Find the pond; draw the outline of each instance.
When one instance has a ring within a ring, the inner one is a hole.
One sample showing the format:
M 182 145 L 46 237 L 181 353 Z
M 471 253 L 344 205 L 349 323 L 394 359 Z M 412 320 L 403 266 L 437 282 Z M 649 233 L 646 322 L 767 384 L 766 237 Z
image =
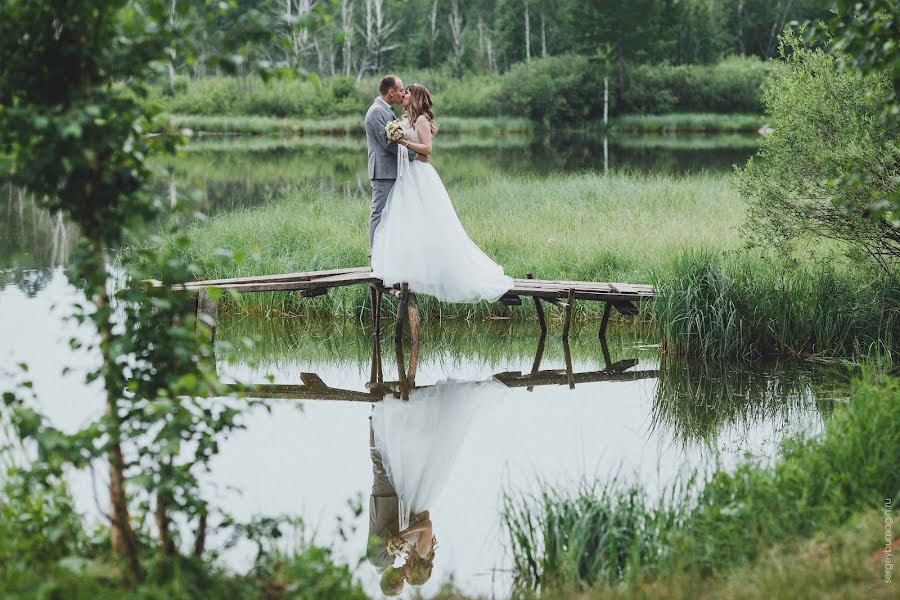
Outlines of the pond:
M 399 356 L 390 338 L 377 339 L 369 327 L 356 321 L 272 320 L 224 315 L 219 323 L 219 341 L 256 337 L 252 351 L 217 357 L 221 376 L 262 384 L 270 374 L 279 392 L 244 417 L 245 428 L 224 442 L 207 482 L 210 496 L 241 520 L 257 515 L 301 517 L 318 543 L 333 546 L 338 558 L 350 564 L 370 594 L 378 595 L 379 574 L 365 557 L 372 510 L 378 458 L 372 452 L 372 435 L 387 436 L 398 453 L 428 453 L 429 481 L 437 490 L 429 510 L 437 543 L 433 577 L 420 591 L 429 596 L 451 577 L 464 592 L 503 597 L 509 593 L 512 575 L 501 516 L 504 494 L 533 494 L 548 485 L 574 492 L 585 482 L 638 481 L 654 496 L 693 470 L 732 465 L 748 452 L 771 459 L 785 434 L 819 431 L 836 400 L 847 396 L 846 380 L 821 367 L 779 364 L 739 368 L 732 365 L 695 365 L 661 353 L 653 332 L 625 327 L 612 329 L 604 345 L 597 340 L 595 326 L 575 327 L 569 344 L 560 341 L 558 327 L 542 340 L 536 323 L 497 321 L 425 323 L 414 388 L 405 393 L 398 384 L 410 359 L 408 347 Z M 68 337 L 90 338 L 91 332 L 63 318 L 78 297 L 61 272 L 78 233 L 56 216 L 42 212 L 27 194 L 6 186 L 0 231 L 0 365 L 28 362 L 40 405 L 58 427 L 72 431 L 103 410 L 99 386 L 83 384 L 83 374 L 97 356 L 68 348 Z M 247 149 L 249 143 L 278 145 L 279 140 L 204 141 L 173 163 L 175 187 L 200 179 L 212 209 L 224 210 L 253 203 L 285 186 L 307 181 L 328 186 L 353 186 L 362 173 L 357 147 L 307 146 L 291 139 L 275 149 Z M 596 143 L 551 148 L 530 142 L 524 146 L 451 148 L 434 162 L 446 161 L 446 177 L 464 179 L 527 171 L 540 164 L 539 173 L 598 169 Z M 686 172 L 727 167 L 749 149 L 647 150 L 635 139 L 631 148 L 608 140 L 608 162 L 636 169 Z M 402 424 L 437 418 L 427 407 L 440 405 L 439 422 L 457 424 L 434 437 L 405 433 Z M 86 475 L 72 478 L 79 509 L 97 519 L 93 481 Z M 236 570 L 248 568 L 255 548 L 244 543 L 223 554 L 225 562 Z
M 503 174 L 530 176 L 591 171 L 627 170 L 645 173 L 684 175 L 701 171 L 726 171 L 746 161 L 758 148 L 761 136 L 742 134 L 667 134 L 630 135 L 621 134 L 608 137 L 584 135 L 545 139 L 522 135 L 485 136 L 449 135 L 438 138 L 432 162 L 446 184 L 486 180 Z M 286 187 L 308 184 L 369 193 L 365 158 L 365 139 L 353 137 L 297 137 L 209 136 L 192 141 L 181 157 L 160 160 L 169 175 L 158 183 L 158 192 L 173 199 L 188 189 L 199 189 L 202 193 L 204 210 L 210 213 L 258 204 L 278 194 Z

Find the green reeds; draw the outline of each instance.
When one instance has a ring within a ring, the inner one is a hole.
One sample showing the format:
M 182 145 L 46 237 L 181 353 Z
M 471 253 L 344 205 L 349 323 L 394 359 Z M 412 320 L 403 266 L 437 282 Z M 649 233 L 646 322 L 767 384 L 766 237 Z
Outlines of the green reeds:
M 665 582 L 667 577 L 706 577 L 726 573 L 734 567 L 751 564 L 768 548 L 839 529 L 858 513 L 880 509 L 889 498 L 895 505 L 900 491 L 900 380 L 868 372 L 854 383 L 850 403 L 837 411 L 825 422 L 824 433 L 818 436 L 800 435 L 784 440 L 775 464 L 747 457 L 733 471 L 720 467 L 707 476 L 695 475 L 671 486 L 657 501 L 650 501 L 646 490 L 636 485 L 622 487 L 616 482 L 598 486 L 586 484 L 577 494 L 563 494 L 545 486 L 539 497 L 508 497 L 503 515 L 514 559 L 515 577 L 520 589 L 591 588 L 599 591 L 626 588 L 641 579 Z

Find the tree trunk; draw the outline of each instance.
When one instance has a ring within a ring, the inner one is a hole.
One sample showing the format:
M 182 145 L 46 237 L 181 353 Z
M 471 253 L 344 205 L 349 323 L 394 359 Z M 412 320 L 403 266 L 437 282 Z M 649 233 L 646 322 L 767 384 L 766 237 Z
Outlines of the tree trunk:
M 529 5 L 528 0 L 525 0 L 524 4 L 525 10 L 524 17 L 525 39 L 525 47 L 526 61 L 530 61 L 531 56 L 530 47 L 530 33 L 529 10 Z
M 102 371 L 106 390 L 106 415 L 108 423 L 109 447 L 109 491 L 112 508 L 111 541 L 113 553 L 125 561 L 128 579 L 134 584 L 142 579 L 142 571 L 138 554 L 137 542 L 131 525 L 125 488 L 125 462 L 121 444 L 121 424 L 118 412 L 119 388 L 114 370 L 113 358 L 107 355 L 109 343 L 112 337 L 112 325 L 108 317 L 98 323 L 103 357 Z M 94 250 L 97 263 L 105 273 L 106 267 L 105 245 L 99 237 L 92 236 Z M 103 311 L 109 307 L 110 301 L 108 293 L 105 287 L 94 297 L 94 303 L 98 311 Z

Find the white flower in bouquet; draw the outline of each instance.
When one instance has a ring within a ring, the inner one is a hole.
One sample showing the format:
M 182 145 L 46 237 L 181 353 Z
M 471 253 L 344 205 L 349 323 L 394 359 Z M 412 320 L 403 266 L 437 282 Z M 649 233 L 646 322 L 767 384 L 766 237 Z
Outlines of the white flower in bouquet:
M 386 137 L 389 141 L 396 142 L 403 138 L 403 132 L 401 122 L 398 120 L 393 120 L 385 125 L 385 133 Z

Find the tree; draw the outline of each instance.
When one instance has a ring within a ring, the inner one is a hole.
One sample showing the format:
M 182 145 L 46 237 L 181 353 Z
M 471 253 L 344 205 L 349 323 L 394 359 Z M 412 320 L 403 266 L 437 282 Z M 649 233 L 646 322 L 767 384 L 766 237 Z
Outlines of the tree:
M 11 183 L 31 191 L 47 209 L 60 212 L 82 232 L 66 274 L 87 301 L 77 306 L 71 318 L 95 327 L 101 361 L 87 379 L 103 381 L 106 413 L 71 435 L 55 429 L 37 410 L 27 386 L 2 394 L 3 404 L 18 435 L 34 444 L 38 457 L 27 472 L 34 485 L 54 486 L 66 467 L 85 468 L 102 461 L 107 466 L 112 552 L 123 561 L 129 580 L 137 583 L 144 575 L 132 515 L 152 509 L 161 553 L 170 557 L 179 551 L 171 524 L 175 512 L 197 525 L 196 551 L 202 553 L 209 509 L 201 494 L 198 478 L 218 451 L 218 437 L 236 428 L 243 401 L 212 398 L 229 394 L 216 376 L 211 343 L 202 333 L 205 328 L 184 305 L 192 299 L 173 289 L 173 284 L 193 279 L 197 270 L 170 249 L 121 251 L 126 242 L 150 238 L 147 226 L 164 217 L 165 204 L 149 189 L 151 153 L 173 152 L 184 139 L 180 134 L 149 137 L 144 132 L 167 127 L 148 100 L 147 83 L 165 76 L 172 55 L 191 60 L 189 52 L 175 50 L 191 28 L 190 10 L 211 19 L 223 18 L 231 5 L 211 1 L 204 4 L 158 0 L 56 0 L 52 2 L 6 1 L 0 7 L 0 154 L 12 158 L 6 174 Z M 237 40 L 228 55 L 234 58 L 253 30 L 270 36 L 270 23 L 247 19 L 243 39 Z M 239 61 L 207 56 L 210 63 L 233 71 Z M 189 240 L 177 234 L 177 220 L 169 221 L 176 245 L 184 246 Z M 115 263 L 110 255 L 115 249 L 121 252 Z
M 900 112 L 898 97 L 900 90 L 900 27 L 897 0 L 869 0 L 862 2 L 850 2 L 846 0 L 838 0 L 834 15 L 826 24 L 823 32 L 813 27 L 810 31 L 810 39 L 820 38 L 829 45 L 829 50 L 836 56 L 838 67 L 867 75 L 881 74 L 890 80 L 891 84 L 886 94 L 879 95 L 880 89 L 870 90 L 870 95 L 882 108 L 881 115 L 885 125 L 890 130 L 896 130 Z M 880 193 L 876 193 L 863 209 L 864 213 L 877 221 L 884 219 L 892 223 L 895 228 L 900 226 L 900 192 L 895 181 L 892 190 L 889 186 Z M 846 174 L 833 182 L 839 188 L 873 187 L 866 170 L 866 165 L 848 165 Z M 853 210 L 850 206 L 844 207 Z
M 774 72 L 763 93 L 763 99 L 773 130 L 763 143 L 756 160 L 751 160 L 740 174 L 739 186 L 749 205 L 748 233 L 751 240 L 763 246 L 774 247 L 786 254 L 809 240 L 829 239 L 838 241 L 851 257 L 873 260 L 888 276 L 895 276 L 900 254 L 900 229 L 887 218 L 867 218 L 865 208 L 895 190 L 900 171 L 900 148 L 896 143 L 900 130 L 896 122 L 887 125 L 881 118 L 882 99 L 889 93 L 890 81 L 884 72 L 874 72 L 866 75 L 838 67 L 850 57 L 808 46 L 789 28 L 783 36 L 778 50 L 783 62 Z M 849 169 L 861 185 L 836 187 L 830 184 L 835 175 L 847 175 Z

